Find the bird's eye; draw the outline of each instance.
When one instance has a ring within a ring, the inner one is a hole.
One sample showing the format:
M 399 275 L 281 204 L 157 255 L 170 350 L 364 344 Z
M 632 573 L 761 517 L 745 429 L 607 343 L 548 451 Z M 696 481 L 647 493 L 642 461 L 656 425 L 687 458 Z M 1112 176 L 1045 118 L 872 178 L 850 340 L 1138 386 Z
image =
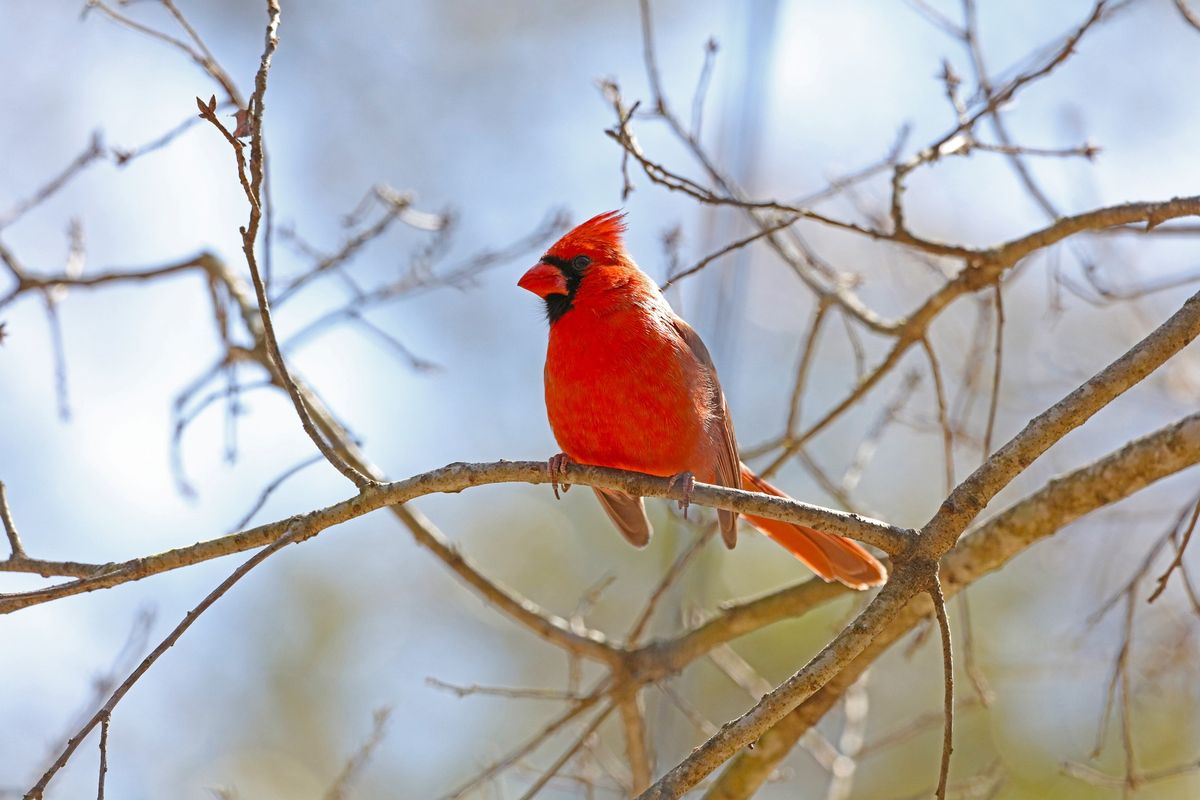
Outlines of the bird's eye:
M 587 268 L 591 263 L 591 259 L 585 255 L 579 255 L 574 258 L 571 265 L 577 270 L 581 271 Z

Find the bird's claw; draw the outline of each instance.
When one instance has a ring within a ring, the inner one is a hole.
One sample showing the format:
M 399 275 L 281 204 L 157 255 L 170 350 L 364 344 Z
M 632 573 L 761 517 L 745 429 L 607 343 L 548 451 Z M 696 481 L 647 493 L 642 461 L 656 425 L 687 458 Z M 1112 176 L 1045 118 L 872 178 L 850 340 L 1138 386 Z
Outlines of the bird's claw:
M 695 484 L 695 478 L 693 473 L 689 472 L 682 472 L 673 476 L 670 480 L 669 486 L 673 490 L 682 485 L 684 497 L 678 501 L 678 508 L 682 511 L 685 521 L 687 518 L 687 514 Z
M 552 488 L 556 499 L 560 499 L 560 486 L 563 495 L 570 489 L 570 484 L 565 482 L 566 467 L 572 463 L 569 457 L 564 453 L 558 453 L 550 458 L 547 463 L 547 467 Z

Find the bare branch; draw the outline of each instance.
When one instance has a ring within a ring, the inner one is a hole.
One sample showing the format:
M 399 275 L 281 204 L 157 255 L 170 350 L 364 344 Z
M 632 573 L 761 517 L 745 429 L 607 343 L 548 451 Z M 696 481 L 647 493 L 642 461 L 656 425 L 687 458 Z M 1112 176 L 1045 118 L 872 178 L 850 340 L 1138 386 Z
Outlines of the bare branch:
M 994 337 L 993 376 L 988 413 L 982 449 L 982 457 L 985 461 L 991 455 L 995 423 L 998 407 L 1001 382 L 1003 346 L 1003 337 L 1005 320 L 1003 304 L 1003 296 L 1001 284 L 998 280 L 994 287 L 995 319 L 996 326 Z
M 9 506 L 4 482 L 0 480 L 0 521 L 3 525 L 11 548 L 10 560 L 22 560 L 27 558 Z
M 201 116 L 217 128 L 232 146 L 237 163 L 238 175 L 250 207 L 249 223 L 241 229 L 242 246 L 250 271 L 259 310 L 265 344 L 270 357 L 270 367 L 288 393 L 305 432 L 330 464 L 361 490 L 374 485 L 375 481 L 341 456 L 334 445 L 327 441 L 317 429 L 296 383 L 285 365 L 274 328 L 265 284 L 260 274 L 255 253 L 257 236 L 262 218 L 262 191 L 266 158 L 262 132 L 265 93 L 272 57 L 277 46 L 280 9 L 278 0 L 267 0 L 268 18 L 265 37 L 265 45 L 255 81 L 255 89 L 250 101 L 247 127 L 252 142 L 248 171 L 237 135 L 241 130 L 230 133 L 215 115 L 215 97 L 207 105 L 197 98 Z
M 56 301 L 48 290 L 44 295 L 44 305 L 50 332 L 54 362 L 55 393 L 60 421 L 67 422 L 71 419 L 64 338 Z
M 807 332 L 800 352 L 800 356 L 789 404 L 789 410 L 785 428 L 789 436 L 795 434 L 801 417 L 802 403 L 810 370 L 816 351 L 818 335 L 829 308 L 827 302 L 818 302 Z
M 960 619 L 963 638 L 963 665 L 980 704 L 985 708 L 990 707 L 994 700 L 994 693 L 976 660 L 976 653 L 972 617 L 968 595 L 965 589 L 958 594 L 958 604 L 961 611 Z
M 841 479 L 840 484 L 842 489 L 847 492 L 853 491 L 857 486 L 876 452 L 883 436 L 912 398 L 916 388 L 920 382 L 920 374 L 914 370 L 906 374 L 878 416 L 867 429 Z
M 1200 293 L 1152 333 L 1086 383 L 1029 423 L 1026 428 L 954 490 L 917 538 L 913 549 L 896 567 L 889 582 L 858 617 L 800 671 L 681 762 L 641 796 L 643 800 L 678 797 L 755 739 L 810 697 L 868 647 L 877 632 L 890 623 L 920 589 L 920 582 L 929 578 L 929 564 L 942 557 L 956 542 L 959 535 L 995 494 L 1056 441 L 1141 379 L 1200 334 Z
M 951 36 L 957 38 L 961 38 L 964 32 L 961 28 L 941 12 L 930 5 L 924 0 L 904 0 L 905 4 L 931 23 Z
M 581 702 L 585 697 L 574 693 L 548 689 L 532 688 L 515 688 L 482 686 L 474 684 L 466 686 L 451 684 L 433 677 L 426 677 L 426 684 L 432 687 L 446 690 L 461 698 L 474 695 L 495 696 L 513 699 L 526 699 L 560 701 Z
M 325 529 L 386 506 L 395 507 L 425 495 L 440 492 L 455 493 L 474 486 L 506 482 L 545 484 L 551 480 L 543 462 L 500 462 L 489 464 L 457 463 L 401 481 L 373 486 L 340 503 L 190 546 L 113 565 L 100 574 L 46 589 L 0 596 L 0 615 L 62 597 L 109 587 L 268 544 L 286 530 L 298 525 L 297 541 L 308 539 Z M 691 503 L 808 525 L 841 535 L 849 535 L 888 550 L 902 552 L 910 542 L 911 531 L 863 517 L 777 497 L 697 483 L 691 493 Z M 564 474 L 571 483 L 621 490 L 634 495 L 682 500 L 685 489 L 668 479 L 592 466 L 570 464 Z M 558 644 L 609 661 L 614 654 L 599 640 L 570 633 L 564 620 L 528 616 L 533 603 L 500 599 L 503 591 L 484 579 L 469 580 L 501 607 L 524 607 L 525 612 L 516 614 L 545 636 L 564 636 Z M 450 565 L 462 565 L 464 558 L 446 545 L 435 547 Z
M 794 216 L 776 222 L 745 237 L 735 241 L 701 259 L 694 265 L 680 272 L 669 276 L 667 280 L 660 286 L 660 291 L 665 291 L 671 286 L 683 279 L 697 273 L 714 261 L 730 253 L 743 248 L 755 241 L 771 235 L 792 225 L 800 218 Z
M 938 783 L 935 795 L 940 800 L 945 800 L 949 777 L 950 762 L 953 748 L 954 708 L 954 667 L 949 620 L 947 615 L 945 598 L 939 581 L 935 572 L 928 593 L 933 604 L 940 632 L 942 645 L 944 684 L 944 721 L 943 744 Z
M 1200 334 L 1200 293 L 1188 299 L 1176 313 L 1126 353 L 1049 409 L 1039 415 L 954 490 L 924 530 L 921 539 L 925 552 L 940 553 L 950 548 L 968 522 L 1005 486 L 1048 448 L 1129 388 L 1139 382 Z
M 195 126 L 200 119 L 199 117 L 190 115 L 177 125 L 151 141 L 129 148 L 114 147 L 110 148 L 114 163 L 119 167 L 123 167 L 140 157 L 167 147 L 188 130 Z
M 1165 572 L 1157 578 L 1157 585 L 1153 593 L 1148 597 L 1147 602 L 1152 603 L 1165 591 L 1171 575 L 1175 570 L 1182 567 L 1184 553 L 1190 541 L 1200 519 L 1200 496 L 1198 496 L 1189 522 L 1182 539 L 1176 549 L 1176 554 Z M 2 484 L 0 484 L 0 492 L 2 492 Z
M 158 646 L 144 659 L 112 694 L 107 701 L 69 741 L 59 757 L 26 794 L 26 800 L 40 800 L 50 781 L 67 762 L 86 736 L 102 721 L 106 724 L 116 706 L 132 687 L 149 669 L 191 626 L 197 619 L 236 583 L 260 563 L 296 539 L 302 528 L 296 526 L 286 531 L 272 543 L 258 552 L 227 577 L 194 608 L 184 618 Z
M 387 734 L 387 728 L 392 712 L 390 707 L 385 706 L 374 711 L 371 733 L 351 758 L 349 758 L 333 784 L 325 795 L 325 800 L 343 800 L 354 782 L 361 773 Z
M 941 428 L 943 443 L 943 463 L 947 494 L 954 488 L 955 476 L 953 452 L 954 448 L 953 432 L 951 428 L 947 414 L 947 404 L 941 369 L 933 347 L 927 337 L 921 340 L 922 347 L 928 359 L 934 385 L 939 427 Z
M 321 455 L 316 455 L 297 463 L 281 473 L 264 488 L 255 502 L 239 521 L 232 526 L 232 530 L 236 531 L 246 526 L 249 522 L 262 508 L 273 493 L 287 480 L 307 467 L 322 461 Z
M 552 720 L 537 733 L 500 760 L 494 763 L 447 795 L 443 800 L 458 800 L 477 786 L 516 763 L 540 746 L 551 737 L 588 710 L 603 698 L 608 688 L 608 683 L 604 680 L 583 699 L 576 702 L 566 711 Z M 612 708 L 611 703 L 605 710 L 605 716 Z
M 610 704 L 597 713 L 573 743 L 543 774 L 521 797 L 520 800 L 532 800 L 550 780 L 554 778 L 566 763 L 575 756 L 615 707 Z
M 114 9 L 101 0 L 86 0 L 84 14 L 93 9 L 97 9 L 108 18 L 117 24 L 162 42 L 180 51 L 186 55 L 217 83 L 221 86 L 230 100 L 240 108 L 245 105 L 240 93 L 236 86 L 224 70 L 212 57 L 210 53 L 194 30 L 187 22 L 171 0 L 160 0 L 181 25 L 197 45 L 199 49 L 176 37 L 145 25 Z
M 1037 491 L 972 529 L 940 562 L 941 583 L 947 596 L 952 596 L 966 586 L 1002 566 L 1026 548 L 1089 512 L 1123 499 L 1154 482 L 1200 462 L 1200 414 L 1196 414 L 1132 442 L 1101 459 L 1055 479 Z M 759 739 L 754 750 L 741 752 L 710 789 L 705 800 L 734 800 L 751 796 L 804 733 L 821 718 L 864 669 L 933 610 L 928 602 L 913 602 L 893 622 L 879 630 L 870 645 L 822 688 Z
M 629 646 L 636 645 L 652 619 L 660 601 L 683 573 L 686 568 L 709 540 L 715 535 L 716 526 L 711 524 L 705 527 L 701 534 L 695 537 L 690 545 L 683 550 L 664 574 L 658 585 L 651 593 L 643 610 L 626 636 L 626 641 Z
M 705 57 L 693 97 L 691 119 L 691 134 L 695 139 L 699 140 L 702 131 L 703 113 L 704 103 L 706 99 L 718 49 L 718 44 L 715 38 L 710 37 L 705 46 Z
M 87 167 L 104 156 L 103 140 L 99 131 L 94 131 L 88 145 L 63 171 L 49 181 L 28 198 L 17 203 L 6 212 L 0 213 L 0 229 L 10 226 L 26 213 L 50 198 Z
M 105 715 L 101 720 L 101 731 L 99 745 L 99 774 L 98 781 L 97 800 L 104 800 L 105 792 L 105 779 L 108 768 L 107 759 L 107 745 L 110 721 L 110 715 Z
M 1200 14 L 1192 10 L 1188 5 L 1188 0 L 1174 0 L 1176 7 L 1185 21 L 1200 33 Z

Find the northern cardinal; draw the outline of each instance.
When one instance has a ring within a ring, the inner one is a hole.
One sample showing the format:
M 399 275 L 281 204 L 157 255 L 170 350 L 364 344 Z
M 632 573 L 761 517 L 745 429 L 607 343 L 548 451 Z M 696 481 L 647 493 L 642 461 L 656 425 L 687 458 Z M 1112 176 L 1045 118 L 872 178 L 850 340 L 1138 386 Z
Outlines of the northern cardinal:
M 517 283 L 543 300 L 550 329 L 545 372 L 545 398 L 550 425 L 562 452 L 548 462 L 553 479 L 566 460 L 640 472 L 682 481 L 689 490 L 694 480 L 788 497 L 740 462 L 733 424 L 712 359 L 698 334 L 674 313 L 656 285 L 636 265 L 623 245 L 624 214 L 614 211 L 598 215 L 565 234 Z M 856 542 L 806 527 L 748 515 L 745 519 L 793 554 L 820 577 L 860 590 L 883 583 L 888 575 L 883 565 Z M 593 489 L 605 511 L 629 542 L 641 548 L 652 535 L 642 498 L 606 489 Z M 731 511 L 717 510 L 723 542 L 731 549 L 736 543 L 738 514 Z

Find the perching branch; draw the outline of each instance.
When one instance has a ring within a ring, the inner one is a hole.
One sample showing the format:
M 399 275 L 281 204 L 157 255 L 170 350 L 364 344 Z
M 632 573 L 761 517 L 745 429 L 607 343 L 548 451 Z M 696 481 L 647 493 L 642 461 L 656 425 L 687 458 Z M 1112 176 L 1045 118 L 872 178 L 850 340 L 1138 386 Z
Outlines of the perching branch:
M 455 463 L 405 480 L 373 486 L 351 498 L 320 509 L 186 547 L 110 565 L 88 565 L 97 575 L 35 591 L 0 595 L 0 615 L 59 598 L 110 587 L 268 544 L 295 526 L 294 542 L 303 541 L 330 527 L 387 506 L 397 506 L 431 493 L 456 493 L 475 486 L 509 482 L 544 484 L 551 480 L 544 462 L 498 462 L 490 464 Z M 907 548 L 912 532 L 867 518 L 773 496 L 697 483 L 691 495 L 691 503 L 809 525 L 856 538 L 899 554 Z M 571 464 L 564 474 L 571 483 L 619 490 L 643 496 L 683 500 L 683 488 L 666 479 L 612 469 Z M 604 651 L 593 640 L 573 636 L 570 640 L 580 649 L 594 654 Z M 559 619 L 549 626 L 567 631 L 566 623 Z

